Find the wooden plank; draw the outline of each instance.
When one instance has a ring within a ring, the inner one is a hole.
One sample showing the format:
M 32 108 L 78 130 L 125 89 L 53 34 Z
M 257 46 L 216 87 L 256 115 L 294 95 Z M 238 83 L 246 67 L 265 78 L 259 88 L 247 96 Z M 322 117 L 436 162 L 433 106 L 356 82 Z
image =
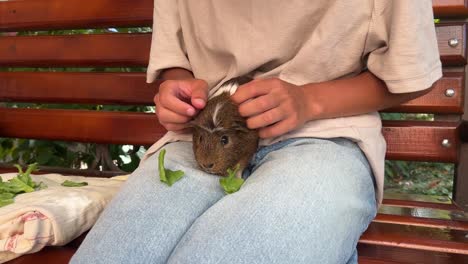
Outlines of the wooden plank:
M 383 200 L 383 204 L 408 208 L 421 208 L 419 207 L 428 208 L 438 209 L 451 210 L 461 210 L 454 202 L 453 204 L 449 198 L 450 202 L 446 204 L 437 202 L 426 202 L 416 201 L 409 199 L 401 198 L 403 199 L 392 199 L 384 198 Z
M 34 30 L 51 29 L 90 28 L 120 26 L 118 27 L 135 26 L 152 26 L 153 0 L 96 0 L 92 1 L 74 0 L 36 0 L 34 1 L 0 1 L 0 31 Z M 443 17 L 464 16 L 468 16 L 468 8 L 465 0 L 433 0 L 433 8 L 435 17 Z
M 63 246 L 48 246 L 43 249 L 37 252 L 32 254 L 27 254 L 22 256 L 5 263 L 8 264 L 28 264 L 37 263 L 60 264 L 67 264 L 75 253 L 78 248 Z
M 463 222 L 458 222 L 451 220 L 436 219 L 424 218 L 419 218 L 406 215 L 384 214 L 378 214 L 373 221 L 380 223 L 387 223 L 404 225 L 417 226 L 427 227 L 434 228 L 450 228 L 456 230 L 468 231 L 468 224 Z
M 402 224 L 416 226 L 421 226 L 459 230 L 463 230 L 468 231 L 468 214 L 459 210 L 447 210 L 419 207 L 421 208 L 411 208 L 395 206 L 381 205 L 377 217 L 373 220 L 376 222 L 387 223 Z
M 454 192 L 453 197 L 457 204 L 458 204 L 468 212 L 468 191 L 467 193 L 468 187 L 468 143 L 463 143 L 460 148 L 460 164 L 457 166 L 457 170 L 454 181 Z
M 64 140 L 86 142 L 145 145 L 150 145 L 162 136 L 165 131 L 158 123 L 155 115 L 151 114 L 116 112 L 101 112 L 78 110 L 15 109 L 11 108 L 0 108 L 0 137 L 36 138 L 41 139 Z M 457 162 L 457 147 L 456 127 L 458 123 L 446 122 L 421 122 L 387 121 L 383 132 L 389 142 L 387 156 L 401 160 L 436 161 Z M 442 139 L 449 139 L 451 146 L 447 148 L 441 147 Z
M 146 84 L 145 73 L 115 73 L 73 72 L 0 72 L 0 101 L 48 103 L 107 104 L 142 105 L 153 105 L 153 98 L 161 81 L 157 81 L 153 84 Z M 397 107 L 384 111 L 386 112 L 438 113 L 451 114 L 459 114 L 463 113 L 464 74 L 459 72 L 445 72 L 443 77 L 432 91 L 426 95 Z M 454 90 L 454 95 L 450 97 L 445 94 L 448 89 Z M 111 88 L 113 93 L 108 93 Z
M 459 145 L 458 130 L 457 130 L 459 123 L 455 122 L 445 122 L 407 121 L 384 121 L 383 135 L 388 143 L 387 148 L 387 158 L 397 160 L 431 161 L 450 162 L 456 163 L 458 160 L 458 151 L 457 146 Z M 448 141 L 449 146 L 445 147 L 442 144 L 444 140 Z
M 134 105 L 154 105 L 153 98 L 158 89 L 160 81 L 150 84 L 146 84 L 145 73 L 96 73 L 84 72 L 86 73 L 70 72 L 0 72 L 0 101 L 48 103 L 103 104 Z
M 444 72 L 444 76 L 428 94 L 408 102 L 396 107 L 384 110 L 383 112 L 393 112 L 416 113 L 452 114 L 462 114 L 463 112 L 464 97 L 465 75 L 463 72 Z
M 384 200 L 388 201 L 398 201 L 400 200 L 411 201 L 415 202 L 419 204 L 440 204 L 449 205 L 453 204 L 452 200 L 447 196 L 439 196 L 427 195 L 417 194 L 399 193 L 386 191 L 384 194 Z M 401 206 L 405 204 L 403 204 L 397 203 L 399 204 L 396 204 Z
M 464 17 L 468 16 L 468 5 L 466 0 L 431 0 L 433 1 L 433 5 L 434 15 L 436 18 L 447 17 Z
M 468 143 L 468 120 L 463 120 L 461 125 L 460 126 L 460 138 L 463 143 Z
M 124 67 L 133 66 L 139 66 L 143 67 L 147 66 L 150 50 L 151 34 L 126 34 L 121 33 L 117 34 L 75 35 L 49 36 L 7 36 L 0 38 L 0 66 L 11 67 L 49 67 L 72 66 L 120 66 Z M 447 66 L 466 65 L 466 24 L 438 24 L 436 28 L 440 53 L 443 64 Z M 448 44 L 450 39 L 458 39 L 459 43 L 456 47 L 452 47 Z
M 17 67 L 58 67 L 65 66 L 84 67 L 88 66 L 127 67 L 146 67 L 148 61 L 150 49 L 151 34 L 132 34 L 117 33 L 113 34 L 77 35 L 49 36 L 34 36 L 0 37 L 0 66 Z
M 33 30 L 56 29 L 87 28 L 110 27 L 147 26 L 151 26 L 153 17 L 153 0 L 69 0 L 65 1 L 61 0 L 36 0 L 32 1 L 0 1 L 0 31 Z
M 402 264 L 402 262 L 396 262 L 385 260 L 381 260 L 368 257 L 363 257 L 359 256 L 358 259 L 358 263 L 361 264 Z
M 384 261 L 381 263 L 399 263 L 412 264 L 416 263 L 423 264 L 431 264 L 435 263 L 440 264 L 457 264 L 468 263 L 468 255 L 438 252 L 433 252 L 425 250 L 410 249 L 406 248 L 385 246 L 366 244 L 360 243 L 358 246 L 359 259 L 363 258 Z
M 416 194 L 397 193 L 386 191 L 384 193 L 383 204 L 385 205 L 401 207 L 408 208 L 427 208 L 447 210 L 456 211 L 462 211 L 463 209 L 458 206 L 450 197 L 446 196 L 436 196 Z
M 436 31 L 439 50 L 443 66 L 451 66 L 464 65 L 467 63 L 466 50 L 466 24 L 436 24 Z M 453 40 L 457 40 L 456 45 L 452 45 L 448 44 Z
M 468 93 L 465 93 L 465 98 L 464 113 L 462 117 L 463 121 L 460 130 L 460 137 L 463 142 L 460 147 L 459 154 L 460 152 L 460 164 L 457 166 L 455 175 L 454 184 L 454 192 L 453 197 L 457 204 L 458 204 L 467 211 L 468 211 L 468 155 Z
M 72 141 L 118 144 L 150 145 L 165 134 L 165 129 L 158 123 L 155 115 L 153 114 L 122 112 L 100 112 L 81 110 L 55 110 L 33 109 L 18 109 L 0 108 L 0 137 L 7 137 L 30 138 Z
M 372 222 L 369 227 L 361 237 L 359 241 L 360 243 L 384 246 L 389 246 L 421 250 L 425 250 L 446 253 L 464 254 L 468 256 L 468 238 L 465 237 L 466 231 L 444 229 L 416 226 L 391 224 L 385 223 Z
M 454 203 L 449 199 L 448 198 L 449 203 L 441 203 L 437 201 L 435 202 L 424 202 L 412 200 L 406 196 L 401 197 L 403 198 L 395 199 L 389 199 L 384 197 L 382 203 L 386 205 L 396 206 L 408 208 L 421 208 L 419 207 L 428 208 L 439 209 L 450 210 L 454 210 L 458 211 L 462 210 L 458 205 Z

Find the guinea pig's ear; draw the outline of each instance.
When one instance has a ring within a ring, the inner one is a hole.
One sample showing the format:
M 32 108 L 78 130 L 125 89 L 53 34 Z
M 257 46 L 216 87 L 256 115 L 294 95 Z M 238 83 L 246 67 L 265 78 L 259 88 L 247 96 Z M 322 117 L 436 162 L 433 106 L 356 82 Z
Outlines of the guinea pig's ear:
M 188 122 L 189 127 L 192 128 L 198 128 L 200 127 L 199 123 L 195 120 L 192 120 Z
M 250 131 L 247 127 L 245 122 L 235 121 L 233 124 L 232 128 L 237 131 L 244 132 L 246 133 Z

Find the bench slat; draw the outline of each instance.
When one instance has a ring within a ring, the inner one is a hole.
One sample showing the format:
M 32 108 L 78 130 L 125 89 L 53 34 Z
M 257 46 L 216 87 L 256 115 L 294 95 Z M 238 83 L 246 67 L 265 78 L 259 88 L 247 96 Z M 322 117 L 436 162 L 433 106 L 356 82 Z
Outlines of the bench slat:
M 415 200 L 411 200 L 411 195 L 403 194 L 397 199 L 387 198 L 391 197 L 391 193 L 385 191 L 383 202 L 384 204 L 408 208 L 422 208 L 420 207 L 427 208 L 437 209 L 452 210 L 462 210 L 447 197 L 447 203 L 442 203 L 436 200 L 432 202 L 428 201 L 424 202 Z M 422 196 L 426 196 L 430 197 L 429 195 L 419 195 Z
M 45 29 L 86 28 L 109 27 L 117 26 L 121 27 L 134 26 L 151 26 L 152 22 L 153 0 L 95 0 L 91 1 L 75 0 L 36 0 L 32 1 L 0 1 L 0 31 L 5 31 Z
M 34 1 L 0 1 L 0 31 L 30 30 L 37 29 L 89 28 L 121 26 L 151 26 L 152 22 L 153 0 L 96 0 L 92 1 L 72 0 L 63 1 L 61 0 L 36 0 Z M 433 8 L 436 17 L 468 16 L 468 9 L 465 0 L 433 0 Z
M 467 16 L 468 14 L 468 4 L 466 0 L 432 0 L 433 4 L 434 16 L 437 17 L 446 17 Z
M 81 110 L 18 109 L 9 108 L 0 108 L 0 137 L 34 138 L 60 140 L 120 144 L 150 145 L 162 136 L 165 131 L 158 123 L 155 114 L 114 112 L 100 112 Z M 458 142 L 456 138 L 458 122 L 433 122 L 389 121 L 384 123 L 385 127 L 383 133 L 389 143 L 388 147 L 387 158 L 392 159 L 407 160 L 430 161 L 457 162 L 456 146 Z M 441 147 L 440 142 L 446 138 L 453 142 L 449 148 Z
M 0 72 L 0 101 L 43 103 L 65 103 L 88 104 L 106 104 L 129 105 L 154 105 L 153 98 L 157 91 L 159 84 L 159 80 L 154 84 L 146 84 L 145 73 L 123 73 L 67 72 Z
M 417 226 L 427 227 L 434 228 L 450 228 L 454 230 L 468 231 L 468 223 L 443 219 L 432 218 L 420 218 L 414 217 L 410 215 L 404 214 L 400 215 L 390 214 L 378 214 L 373 221 L 380 223 L 387 223 L 404 225 Z
M 359 256 L 358 259 L 358 263 L 363 264 L 403 264 L 400 262 L 396 262 L 385 260 L 381 260 L 370 257 L 363 256 Z
M 360 239 L 360 243 L 387 246 L 424 250 L 448 253 L 468 254 L 468 245 L 465 231 L 434 228 L 417 226 L 404 225 L 372 222 Z
M 466 24 L 462 23 L 456 23 L 454 24 L 440 24 L 436 25 L 436 31 L 438 43 L 439 51 L 441 56 L 442 64 L 445 66 L 451 66 L 464 65 L 467 63 L 466 48 L 466 30 L 467 32 Z M 458 44 L 453 46 L 449 45 L 449 41 L 453 39 L 458 40 Z
M 454 264 L 468 263 L 468 256 L 466 255 L 447 253 L 435 252 L 398 247 L 374 245 L 370 244 L 359 243 L 358 246 L 359 259 L 363 258 L 364 259 L 370 258 L 375 259 L 382 260 L 382 264 L 395 263 L 408 264 L 421 263 Z
M 31 254 L 27 254 L 20 257 L 5 263 L 8 264 L 21 264 L 36 263 L 59 264 L 66 264 L 70 262 L 70 260 L 75 253 L 77 249 L 76 247 L 62 246 L 48 246 L 38 252 Z
M 375 222 L 390 223 L 403 224 L 417 226 L 421 226 L 441 228 L 447 228 L 457 230 L 463 230 L 468 231 L 468 215 L 461 211 L 445 210 L 419 207 L 421 208 L 412 208 L 393 206 L 383 204 L 379 209 L 379 213 L 374 220 Z
M 457 163 L 458 159 L 457 147 L 459 143 L 458 134 L 458 130 L 459 122 L 454 122 L 404 121 L 384 121 L 383 134 L 387 142 L 387 159 L 398 160 L 430 161 L 451 162 Z M 451 146 L 446 147 L 442 146 L 442 143 L 446 138 Z
M 48 36 L 34 36 L 0 37 L 0 66 L 11 67 L 56 67 L 67 66 L 82 67 L 91 66 L 114 67 L 146 67 L 148 60 L 150 50 L 151 34 L 146 33 L 138 34 L 116 33 L 112 34 L 72 35 Z
M 60 110 L 0 108 L 0 135 L 4 137 L 32 138 L 71 141 L 104 143 L 115 144 L 124 144 L 147 145 L 151 144 L 164 135 L 165 131 L 161 125 L 157 122 L 157 117 L 153 114 L 122 112 L 100 112 L 81 110 Z
M 449 114 L 462 114 L 463 112 L 465 77 L 463 72 L 444 72 L 444 76 L 436 85 L 431 92 L 423 96 L 393 108 L 382 111 L 385 112 L 393 112 L 416 113 L 426 113 Z M 454 94 L 453 96 L 447 96 L 446 94 L 448 89 L 453 90 Z
M 453 205 L 452 210 L 458 207 L 453 203 L 450 197 L 446 196 L 438 196 L 418 194 L 398 193 L 389 191 L 391 192 L 385 192 L 384 196 L 384 200 L 386 200 L 388 204 L 394 204 L 399 206 L 410 207 L 420 207 L 420 204 L 432 204 L 436 206 L 439 205 Z M 431 208 L 440 208 L 438 207 L 428 206 Z M 397 202 L 402 200 L 406 203 Z
M 140 105 L 153 105 L 153 98 L 159 84 L 146 84 L 144 73 L 101 73 L 39 72 L 0 72 L 0 101 L 51 103 L 105 104 Z M 385 111 L 388 112 L 435 113 L 442 114 L 459 114 L 463 112 L 463 102 L 464 74 L 459 72 L 445 72 L 443 77 L 429 94 L 394 108 Z M 452 98 L 445 95 L 447 89 L 453 89 L 455 94 Z M 111 87 L 112 93 L 108 92 Z
M 148 58 L 150 50 L 151 34 L 147 33 L 143 34 L 128 34 L 120 33 L 115 34 L 71 35 L 43 36 L 10 36 L 0 38 L 0 66 L 11 67 L 44 67 L 77 66 L 120 66 L 124 67 L 135 66 L 147 67 Z M 436 27 L 439 47 L 442 63 L 447 66 L 466 65 L 466 28 L 465 24 L 438 24 Z M 448 41 L 453 38 L 457 38 L 460 43 L 455 47 L 449 46 Z

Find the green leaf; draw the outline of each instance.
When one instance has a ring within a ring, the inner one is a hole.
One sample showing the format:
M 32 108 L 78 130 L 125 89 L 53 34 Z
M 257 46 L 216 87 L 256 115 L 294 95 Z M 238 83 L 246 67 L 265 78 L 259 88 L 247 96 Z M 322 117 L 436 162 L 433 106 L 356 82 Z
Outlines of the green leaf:
M 245 181 L 241 178 L 236 177 L 236 175 L 240 167 L 239 163 L 235 168 L 234 170 L 230 169 L 230 167 L 227 171 L 229 176 L 220 179 L 220 183 L 226 194 L 231 194 L 236 192 L 240 189 L 244 182 Z
M 19 177 L 17 177 L 10 179 L 8 183 L 10 184 L 9 185 L 10 192 L 14 193 L 18 193 L 27 192 L 25 193 L 33 192 L 34 190 L 34 188 L 30 186 L 26 183 L 22 181 Z
M 44 183 L 36 184 L 29 175 L 36 168 L 36 164 L 30 164 L 25 173 L 19 165 L 15 165 L 19 172 L 17 176 L 11 179 L 7 182 L 4 182 L 0 176 L 0 207 L 13 203 L 13 198 L 18 194 L 23 193 L 27 193 L 35 191 L 35 188 L 42 189 L 48 187 Z
M 15 166 L 19 171 L 18 178 L 23 182 L 29 186 L 33 188 L 37 187 L 36 186 L 35 181 L 34 183 L 30 175 L 33 171 L 35 171 L 37 167 L 37 163 L 33 163 L 33 164 L 28 165 L 26 172 L 23 172 L 20 166 L 17 163 Z
M 166 174 L 167 180 L 166 184 L 170 186 L 171 186 L 176 182 L 181 179 L 184 175 L 184 172 L 180 170 L 176 171 L 171 171 L 173 170 L 166 169 Z
M 79 187 L 86 186 L 89 184 L 86 182 L 76 182 L 68 180 L 66 180 L 60 185 L 67 187 Z
M 170 170 L 165 168 L 164 163 L 164 159 L 166 151 L 167 150 L 163 149 L 160 152 L 158 159 L 158 168 L 160 177 L 160 181 L 165 183 L 169 186 L 173 186 L 172 185 L 183 177 L 185 173 L 181 170 L 175 171 Z
M 24 173 L 20 165 L 19 164 L 15 164 L 14 167 L 16 167 L 18 169 L 18 173 L 20 174 L 24 174 Z
M 14 198 L 15 195 L 12 193 L 0 193 L 0 200 L 9 199 Z
M 7 193 L 0 193 L 0 207 L 2 207 L 13 203 L 15 201 L 13 200 L 14 194 L 8 193 Z
M 164 164 L 164 159 L 166 151 L 165 149 L 162 149 L 159 154 L 158 159 L 158 168 L 160 177 L 160 181 L 167 183 L 167 181 Z

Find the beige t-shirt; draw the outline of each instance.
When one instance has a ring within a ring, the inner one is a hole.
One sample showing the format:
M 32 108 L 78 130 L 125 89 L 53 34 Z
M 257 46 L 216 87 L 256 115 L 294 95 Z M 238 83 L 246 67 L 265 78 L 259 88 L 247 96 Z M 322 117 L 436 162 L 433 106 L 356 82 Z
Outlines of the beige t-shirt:
M 408 93 L 428 88 L 442 76 L 441 67 L 434 25 L 431 0 L 296 0 L 292 1 L 276 0 L 215 0 L 155 0 L 153 36 L 146 81 L 152 83 L 164 68 L 180 67 L 192 71 L 197 78 L 206 80 L 211 88 L 210 97 L 222 83 L 232 78 L 250 73 L 256 78 L 276 77 L 296 85 L 353 77 L 367 69 L 384 81 L 391 93 Z M 301 128 L 277 138 L 261 141 L 262 146 L 288 138 L 297 137 L 316 137 L 323 138 L 344 137 L 355 141 L 364 152 L 373 170 L 377 186 L 377 201 L 381 202 L 383 193 L 384 167 L 386 144 L 381 133 L 381 120 L 377 112 L 356 116 L 310 121 Z M 190 135 L 179 135 L 169 133 L 148 150 L 146 157 L 168 142 L 191 139 Z

